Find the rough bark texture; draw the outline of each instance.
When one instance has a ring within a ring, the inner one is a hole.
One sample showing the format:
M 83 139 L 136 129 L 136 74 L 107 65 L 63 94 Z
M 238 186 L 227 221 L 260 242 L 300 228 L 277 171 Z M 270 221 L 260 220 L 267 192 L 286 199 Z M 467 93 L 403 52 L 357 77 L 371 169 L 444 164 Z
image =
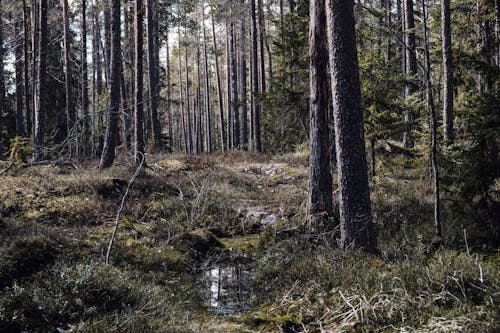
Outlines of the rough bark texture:
M 252 135 L 254 141 L 253 143 L 253 147 L 255 151 L 260 152 L 262 151 L 261 138 L 261 129 L 260 125 L 261 111 L 261 106 L 258 100 L 257 95 L 260 90 L 259 84 L 258 55 L 258 41 L 257 24 L 255 0 L 250 0 L 251 21 L 252 55 L 252 63 L 251 61 L 252 69 L 252 88 L 254 96 L 253 97 L 253 108 L 254 112 L 252 121 L 253 121 L 252 125 L 254 133 Z
M 191 84 L 190 81 L 189 74 L 188 51 L 188 47 L 186 44 L 184 56 L 185 64 L 185 77 L 186 81 L 185 88 L 185 103 L 186 107 L 185 111 L 186 115 L 186 130 L 188 142 L 188 154 L 193 154 L 193 140 L 192 125 L 191 112 L 190 89 Z M 184 33 L 186 39 L 186 30 Z
M 4 74 L 4 63 L 5 55 L 4 57 L 3 38 L 3 26 L 4 25 L 0 24 L 0 154 L 4 153 L 3 152 L 3 148 L 6 144 L 5 140 L 5 136 L 3 135 L 3 131 L 5 127 L 4 122 L 4 99 L 5 95 Z M 0 10 L 4 9 L 3 8 L 2 0 L 0 0 Z
M 170 55 L 169 38 L 169 34 L 167 30 L 165 46 L 166 50 L 166 82 L 166 105 L 167 111 L 166 109 L 168 120 L 168 136 L 170 141 L 170 145 L 172 146 L 173 140 L 173 120 L 171 104 L 171 70 Z M 171 149 L 171 147 L 168 148 Z
M 357 54 L 354 31 L 353 4 L 351 0 L 327 0 L 327 16 L 332 95 L 335 124 L 337 163 L 339 186 L 340 227 L 341 231 L 341 247 L 345 249 L 352 248 L 361 248 L 370 251 L 376 248 L 376 242 L 372 222 L 370 195 L 368 184 L 367 165 L 365 149 L 363 121 Z
M 158 68 L 155 62 L 155 46 L 154 20 L 155 0 L 146 0 L 147 31 L 148 49 L 148 61 L 149 83 L 149 103 L 152 133 L 154 149 L 156 151 L 160 151 L 162 147 L 161 142 L 161 128 L 157 110 L 158 106 L 157 91 L 158 85 L 157 81 L 158 73 Z
M 211 15 L 212 33 L 213 45 L 215 61 L 215 65 L 217 85 L 218 102 L 219 110 L 220 127 L 221 145 L 221 150 L 224 152 L 227 148 L 227 143 L 225 130 L 224 119 L 224 108 L 222 87 L 219 64 L 219 58 L 217 46 L 217 42 L 216 38 L 214 17 Z
M 310 215 L 314 215 L 320 213 L 325 213 L 329 216 L 333 216 L 332 199 L 332 180 L 330 170 L 329 134 L 328 125 L 328 106 L 327 75 L 328 53 L 326 42 L 326 25 L 325 0 L 310 0 L 310 9 L 309 45 L 310 67 L 310 148 L 308 206 Z
M 38 89 L 35 116 L 35 132 L 34 141 L 35 151 L 33 157 L 35 161 L 39 159 L 44 142 L 45 119 L 46 95 L 46 80 L 47 72 L 46 74 L 47 54 L 47 22 L 48 0 L 40 0 L 39 23 L 39 28 L 38 45 L 39 55 L 37 76 Z
M 120 82 L 121 60 L 120 21 L 120 0 L 111 0 L 111 53 L 110 86 L 110 98 L 107 113 L 107 124 L 104 145 L 99 168 L 101 169 L 110 167 L 114 160 L 116 143 L 118 136 L 118 128 L 120 101 Z
M 405 46 L 406 70 L 405 72 L 410 80 L 414 80 L 417 73 L 416 44 L 414 28 L 415 28 L 413 6 L 413 0 L 403 0 L 404 24 Z M 413 147 L 413 141 L 411 137 L 412 125 L 411 125 L 414 117 L 410 109 L 405 115 L 405 120 L 407 124 L 404 134 L 403 142 L 405 147 Z M 410 81 L 405 88 L 405 96 L 409 96 L 417 91 L 417 85 L 413 82 Z
M 452 53 L 451 34 L 450 9 L 450 0 L 442 0 L 441 16 L 442 30 L 443 68 L 444 73 L 443 96 L 443 115 L 444 135 L 444 139 L 450 142 L 452 142 L 454 138 L 453 127 L 453 108 L 454 94 L 453 71 Z
M 142 159 L 142 155 L 145 151 L 145 145 L 143 133 L 144 128 L 143 101 L 143 46 L 143 7 L 142 0 L 135 0 L 134 9 L 134 48 L 135 52 L 134 61 L 134 71 L 135 75 L 134 80 L 135 83 L 134 88 L 134 153 L 136 164 L 140 164 Z

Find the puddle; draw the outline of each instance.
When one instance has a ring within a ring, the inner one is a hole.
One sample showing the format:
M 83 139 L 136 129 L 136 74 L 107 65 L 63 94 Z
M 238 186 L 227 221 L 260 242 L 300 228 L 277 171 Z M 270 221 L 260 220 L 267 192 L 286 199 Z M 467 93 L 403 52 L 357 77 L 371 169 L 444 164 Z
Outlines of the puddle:
M 227 315 L 239 312 L 248 311 L 250 308 L 250 301 L 252 296 L 251 283 L 254 276 L 248 257 L 233 257 L 229 259 L 220 260 L 207 264 L 206 268 L 204 269 L 202 279 L 207 291 L 205 299 L 205 304 L 209 310 L 221 315 Z

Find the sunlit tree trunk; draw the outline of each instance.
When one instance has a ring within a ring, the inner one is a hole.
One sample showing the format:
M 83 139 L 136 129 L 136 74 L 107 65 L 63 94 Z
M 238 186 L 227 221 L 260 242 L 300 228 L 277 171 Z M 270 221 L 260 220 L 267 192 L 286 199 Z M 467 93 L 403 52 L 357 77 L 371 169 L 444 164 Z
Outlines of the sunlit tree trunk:
M 451 40 L 450 4 L 450 0 L 442 0 L 441 14 L 442 32 L 443 65 L 444 76 L 443 95 L 443 113 L 444 139 L 447 141 L 452 142 L 454 138 L 453 129 L 453 119 L 454 115 L 453 110 L 454 93 L 453 72 L 452 47 Z
M 227 148 L 227 143 L 225 130 L 224 117 L 224 107 L 222 87 L 221 76 L 220 78 L 219 58 L 217 44 L 215 29 L 215 24 L 213 15 L 212 17 L 211 15 L 212 33 L 213 46 L 214 52 L 215 62 L 215 66 L 217 85 L 218 102 L 219 110 L 220 131 L 221 141 L 221 150 L 224 152 Z

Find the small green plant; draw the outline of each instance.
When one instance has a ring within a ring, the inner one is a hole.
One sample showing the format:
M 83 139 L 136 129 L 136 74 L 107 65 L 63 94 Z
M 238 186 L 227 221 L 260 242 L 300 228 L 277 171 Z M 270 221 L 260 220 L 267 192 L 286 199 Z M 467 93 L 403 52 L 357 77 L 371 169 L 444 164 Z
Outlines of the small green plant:
M 8 161 L 14 165 L 15 167 L 19 167 L 23 164 L 27 163 L 33 151 L 33 147 L 30 140 L 27 138 L 17 136 L 10 140 L 9 156 Z

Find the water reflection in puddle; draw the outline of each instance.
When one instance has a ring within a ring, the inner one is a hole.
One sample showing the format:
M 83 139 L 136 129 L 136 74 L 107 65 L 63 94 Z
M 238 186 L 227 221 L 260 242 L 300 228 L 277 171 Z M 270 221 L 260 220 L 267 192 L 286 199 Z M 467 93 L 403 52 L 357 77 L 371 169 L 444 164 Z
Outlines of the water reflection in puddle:
M 206 305 L 210 310 L 222 315 L 232 314 L 238 312 L 250 310 L 250 300 L 252 295 L 250 285 L 254 276 L 250 265 L 239 260 L 216 262 L 208 265 L 204 273 L 204 278 L 208 293 L 206 300 Z

